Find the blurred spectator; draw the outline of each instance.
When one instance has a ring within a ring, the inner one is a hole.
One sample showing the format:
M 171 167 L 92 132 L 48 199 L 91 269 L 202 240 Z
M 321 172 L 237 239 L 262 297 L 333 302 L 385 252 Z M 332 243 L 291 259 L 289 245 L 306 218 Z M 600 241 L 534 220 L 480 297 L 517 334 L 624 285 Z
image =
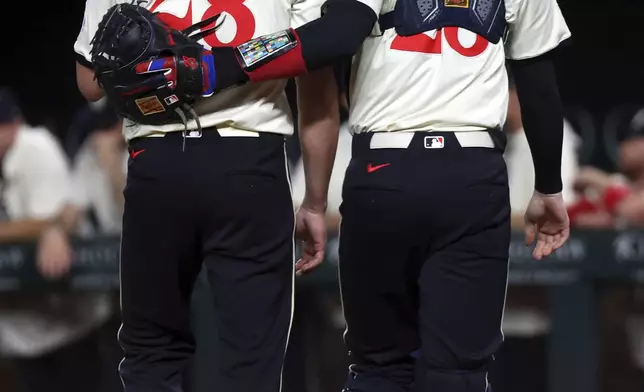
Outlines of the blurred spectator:
M 628 227 L 644 227 L 644 118 L 644 110 L 637 113 L 631 123 L 631 133 L 620 144 L 618 150 L 618 174 L 612 174 L 593 167 L 585 167 L 581 169 L 575 183 L 576 190 L 581 194 L 580 200 L 570 212 L 571 221 L 579 227 L 623 228 Z
M 107 307 L 93 296 L 63 293 L 19 293 L 3 294 L 0 310 L 0 354 L 6 358 L 12 358 L 18 373 L 23 389 L 27 392 L 53 391 L 77 392 L 96 391 L 99 380 L 98 366 L 94 366 L 100 358 L 97 346 L 85 343 L 95 326 L 104 321 L 108 313 Z M 0 157 L 1 161 L 0 196 L 0 242 L 4 243 L 17 241 L 36 240 L 40 236 L 46 242 L 54 238 L 64 238 L 65 229 L 56 218 L 63 209 L 70 195 L 70 176 L 63 151 L 52 135 L 45 128 L 33 128 L 24 123 L 19 106 L 14 96 L 9 90 L 0 89 Z M 55 279 L 64 275 L 70 268 L 69 260 L 63 257 L 49 262 L 38 259 L 37 264 L 38 269 L 46 278 Z M 65 256 L 70 252 L 64 246 L 54 250 Z
M 64 143 L 65 150 L 69 157 L 73 160 L 85 142 L 94 132 L 111 128 L 119 118 L 113 107 L 108 106 L 107 100 L 103 99 L 96 102 L 87 103 L 76 112 L 72 122 L 65 136 Z
M 523 128 L 520 106 L 514 85 L 511 85 L 506 127 L 508 135 L 508 143 L 505 157 L 507 162 L 512 214 L 512 225 L 515 229 L 523 227 L 525 210 L 534 192 L 534 169 L 530 149 Z M 563 195 L 564 201 L 568 204 L 574 203 L 576 198 L 573 187 L 578 170 L 577 150 L 580 144 L 579 138 L 568 122 L 564 120 L 564 139 L 562 149 L 562 169 Z
M 2 183 L 0 190 L 0 216 L 4 222 L 0 226 L 0 242 L 6 242 L 37 238 L 48 225 L 54 213 L 62 207 L 69 193 L 69 175 L 65 158 L 53 136 L 44 128 L 32 128 L 24 123 L 15 96 L 8 90 L 0 88 L 0 155 L 2 168 L 0 172 Z
M 506 340 L 501 353 L 497 356 L 501 368 L 512 371 L 502 373 L 501 378 L 495 385 L 501 392 L 519 390 L 526 392 L 539 391 L 543 387 L 536 382 L 525 384 L 525 379 L 538 380 L 545 380 L 545 337 L 550 327 L 550 321 L 545 303 L 547 298 L 544 291 L 540 288 L 518 287 L 509 287 L 502 327 Z M 529 145 L 523 127 L 520 106 L 515 87 L 511 82 L 506 127 L 508 141 L 505 156 L 507 166 L 510 196 L 512 228 L 519 231 L 523 228 L 525 210 L 534 192 L 534 168 Z M 564 137 L 562 149 L 562 176 L 564 201 L 569 204 L 574 203 L 576 197 L 573 188 L 574 180 L 578 170 L 577 150 L 580 144 L 579 138 L 565 120 L 564 125 Z M 522 359 L 526 357 L 530 358 L 530 363 Z
M 73 173 L 73 189 L 72 204 L 85 212 L 85 218 L 79 234 L 84 235 L 99 234 L 106 235 L 120 234 L 124 202 L 123 191 L 125 187 L 128 157 L 127 145 L 122 135 L 123 122 L 108 108 L 103 108 L 97 114 L 101 119 L 98 127 L 82 144 L 74 160 Z
M 128 157 L 127 145 L 122 135 L 122 121 L 113 110 L 103 101 L 98 106 L 94 105 L 85 119 L 85 134 L 77 140 L 82 141 L 76 152 L 72 172 L 72 194 L 58 218 L 69 228 L 68 232 L 82 238 L 120 235 L 124 201 L 123 190 L 125 186 Z M 107 323 L 96 331 L 97 343 L 101 344 L 102 356 L 102 391 L 113 391 L 121 386 L 115 370 L 121 358 L 121 353 L 115 338 L 120 324 L 120 316 L 111 310 L 118 308 L 118 293 L 111 294 L 94 294 L 94 298 L 102 303 L 109 309 L 111 317 Z M 39 245 L 39 257 L 45 264 L 68 265 L 73 262 L 69 235 L 64 234 L 55 236 L 43 236 Z M 98 382 L 93 390 L 98 390 Z
M 593 167 L 583 167 L 576 180 L 576 188 L 582 197 L 570 212 L 571 220 L 577 227 L 623 229 L 644 227 L 644 108 L 633 116 L 630 126 L 630 133 L 618 146 L 618 173 L 608 173 Z M 614 290 L 602 299 L 609 315 L 603 319 L 602 334 L 607 342 L 603 347 L 602 353 L 606 358 L 607 363 L 604 368 L 606 382 L 613 388 L 615 383 L 619 381 L 629 382 L 641 377 L 644 367 L 644 288 L 626 286 Z M 624 363 L 622 354 L 610 349 L 623 339 L 630 352 L 630 362 Z M 631 370 L 632 365 L 638 368 L 638 373 Z

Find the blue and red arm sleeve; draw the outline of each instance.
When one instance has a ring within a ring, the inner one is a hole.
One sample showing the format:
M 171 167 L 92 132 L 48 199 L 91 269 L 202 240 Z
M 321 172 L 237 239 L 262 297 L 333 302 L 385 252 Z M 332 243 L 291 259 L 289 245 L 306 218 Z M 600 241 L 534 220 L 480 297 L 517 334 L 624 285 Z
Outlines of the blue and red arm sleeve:
M 256 82 L 274 79 L 283 79 L 295 77 L 313 70 L 332 65 L 338 61 L 354 55 L 366 37 L 370 34 L 377 19 L 375 12 L 368 6 L 358 1 L 352 0 L 330 0 L 325 4 L 323 17 L 290 31 L 297 43 L 295 47 L 271 59 L 264 64 L 249 71 L 244 69 L 234 54 L 235 48 L 217 48 L 213 49 L 215 65 L 217 72 L 217 88 L 221 89 L 240 84 L 249 80 Z

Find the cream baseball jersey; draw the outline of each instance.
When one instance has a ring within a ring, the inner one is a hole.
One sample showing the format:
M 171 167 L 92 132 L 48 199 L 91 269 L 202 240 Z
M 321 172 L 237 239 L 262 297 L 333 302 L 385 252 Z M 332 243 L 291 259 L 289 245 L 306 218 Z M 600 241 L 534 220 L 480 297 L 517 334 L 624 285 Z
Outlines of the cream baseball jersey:
M 571 35 L 556 0 L 505 0 L 508 33 L 505 40 L 494 44 L 463 28 L 449 27 L 407 37 L 398 36 L 392 28 L 381 34 L 375 27 L 373 35 L 367 38 L 354 59 L 351 89 L 351 107 L 350 124 L 353 133 L 372 132 L 431 130 L 440 131 L 473 131 L 499 127 L 504 123 L 507 115 L 508 87 L 505 59 L 521 60 L 536 57 L 553 49 Z M 395 0 L 357 0 L 369 6 L 379 15 L 394 9 Z
M 149 0 L 143 5 L 152 11 L 158 12 L 161 19 L 173 28 L 182 29 L 220 13 L 224 16 L 221 28 L 214 34 L 199 41 L 206 49 L 215 46 L 234 46 L 256 37 L 292 27 L 294 28 L 320 17 L 323 0 Z M 285 81 L 277 80 L 260 83 L 250 83 L 201 100 L 194 108 L 200 116 L 202 127 L 212 126 L 257 132 L 266 132 L 290 135 L 294 131 L 289 107 L 284 93 Z M 90 43 L 97 29 L 99 22 L 110 7 L 119 3 L 129 2 L 129 0 L 87 0 L 82 27 L 74 47 L 77 54 L 88 63 L 91 59 L 90 52 L 91 47 Z M 127 140 L 137 137 L 161 135 L 167 132 L 184 130 L 182 123 L 159 126 L 142 125 L 126 121 L 123 129 Z M 196 121 L 192 120 L 188 123 L 189 129 L 197 129 Z

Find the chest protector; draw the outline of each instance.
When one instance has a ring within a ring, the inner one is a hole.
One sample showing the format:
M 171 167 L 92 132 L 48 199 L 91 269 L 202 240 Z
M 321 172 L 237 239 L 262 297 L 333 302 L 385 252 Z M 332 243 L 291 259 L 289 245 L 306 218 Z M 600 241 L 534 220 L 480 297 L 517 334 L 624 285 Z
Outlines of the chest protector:
M 386 29 L 395 28 L 397 34 L 404 36 L 409 36 L 446 27 L 460 27 L 476 33 L 494 44 L 498 43 L 505 34 L 507 24 L 505 18 L 505 0 L 397 0 L 394 10 L 381 15 L 379 19 L 380 29 L 383 33 Z

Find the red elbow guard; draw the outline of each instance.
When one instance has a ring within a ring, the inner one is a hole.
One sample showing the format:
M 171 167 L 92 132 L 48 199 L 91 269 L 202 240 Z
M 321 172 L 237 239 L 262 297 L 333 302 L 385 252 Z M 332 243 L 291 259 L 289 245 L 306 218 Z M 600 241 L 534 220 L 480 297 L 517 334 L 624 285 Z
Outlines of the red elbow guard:
M 251 81 L 258 82 L 275 79 L 287 79 L 301 75 L 307 71 L 306 64 L 303 57 L 301 42 L 295 30 L 291 29 L 280 34 L 270 35 L 257 38 L 248 42 L 246 48 L 238 47 L 239 54 L 238 58 L 242 67 Z M 248 44 L 254 44 L 252 47 Z
M 614 214 L 616 211 L 620 203 L 630 196 L 632 193 L 631 189 L 628 186 L 615 184 L 608 187 L 605 191 L 603 195 L 603 202 L 604 206 L 609 213 Z

